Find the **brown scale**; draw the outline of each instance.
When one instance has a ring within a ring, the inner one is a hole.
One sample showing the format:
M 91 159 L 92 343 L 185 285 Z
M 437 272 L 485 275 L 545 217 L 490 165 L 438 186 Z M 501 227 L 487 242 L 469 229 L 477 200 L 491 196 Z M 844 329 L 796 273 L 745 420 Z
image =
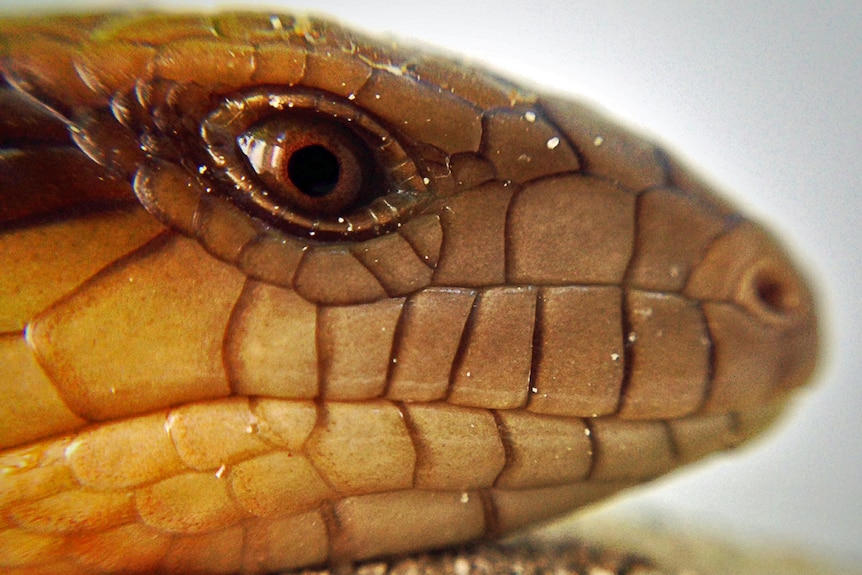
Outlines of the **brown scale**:
M 576 509 L 754 436 L 777 416 L 792 391 L 806 381 L 816 361 L 816 322 L 809 289 L 769 234 L 737 213 L 659 148 L 571 100 L 534 93 L 454 61 L 373 41 L 327 22 L 288 16 L 228 14 L 212 17 L 149 15 L 0 20 L 0 422 L 0 573 L 263 573 L 416 553 L 496 536 Z M 634 574 L 646 564 L 587 553 L 572 543 L 563 548 L 485 547 L 458 555 L 423 555 L 375 568 L 445 570 L 460 561 L 496 572 L 550 565 L 565 572 L 596 568 Z

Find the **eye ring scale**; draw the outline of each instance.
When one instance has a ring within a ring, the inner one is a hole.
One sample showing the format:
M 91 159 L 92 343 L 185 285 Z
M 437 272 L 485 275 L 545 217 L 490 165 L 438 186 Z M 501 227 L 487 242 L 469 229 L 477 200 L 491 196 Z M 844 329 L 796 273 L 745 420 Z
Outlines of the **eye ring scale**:
M 216 173 L 221 175 L 231 198 L 262 219 L 295 235 L 306 235 L 317 240 L 363 240 L 388 232 L 428 200 L 430 195 L 416 163 L 397 139 L 365 112 L 334 96 L 316 91 L 298 90 L 274 92 L 269 89 L 227 98 L 202 121 L 201 134 Z

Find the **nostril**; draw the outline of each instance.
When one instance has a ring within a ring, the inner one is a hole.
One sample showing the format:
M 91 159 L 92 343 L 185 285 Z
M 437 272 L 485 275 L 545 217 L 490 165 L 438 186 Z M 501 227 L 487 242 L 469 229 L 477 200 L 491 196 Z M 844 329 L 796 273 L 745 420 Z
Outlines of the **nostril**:
M 787 307 L 786 290 L 784 285 L 779 282 L 775 281 L 771 278 L 764 278 L 756 283 L 755 288 L 757 296 L 761 302 L 766 306 L 777 312 L 783 312 Z
M 751 284 L 755 299 L 760 308 L 772 314 L 785 315 L 794 311 L 800 304 L 800 287 L 793 274 L 784 269 L 770 266 L 764 266 L 757 270 L 753 276 Z

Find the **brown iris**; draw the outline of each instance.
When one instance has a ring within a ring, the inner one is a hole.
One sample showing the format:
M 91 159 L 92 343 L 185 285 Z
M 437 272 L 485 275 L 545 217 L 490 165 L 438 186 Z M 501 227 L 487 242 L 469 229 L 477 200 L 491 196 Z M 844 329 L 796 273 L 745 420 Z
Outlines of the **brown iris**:
M 270 193 L 292 206 L 309 214 L 336 216 L 360 204 L 371 183 L 373 160 L 365 144 L 348 128 L 337 122 L 310 116 L 294 116 L 289 118 L 279 117 L 268 119 L 252 127 L 237 138 L 237 143 L 252 168 L 266 185 Z
M 367 112 L 348 101 L 318 91 L 290 90 L 281 93 L 262 90 L 227 98 L 202 121 L 201 132 L 210 160 L 210 166 L 223 185 L 213 188 L 228 195 L 252 215 L 264 219 L 287 232 L 321 241 L 360 241 L 389 232 L 431 197 L 419 168 L 397 138 Z

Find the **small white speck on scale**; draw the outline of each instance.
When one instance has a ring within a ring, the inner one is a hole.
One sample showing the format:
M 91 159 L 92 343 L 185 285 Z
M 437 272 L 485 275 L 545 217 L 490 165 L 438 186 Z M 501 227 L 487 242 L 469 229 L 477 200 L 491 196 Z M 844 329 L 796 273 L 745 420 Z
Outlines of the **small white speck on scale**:
M 653 312 L 653 307 L 646 307 L 644 308 L 640 308 L 633 310 L 633 314 L 634 313 L 644 318 L 648 318 L 652 316 Z

